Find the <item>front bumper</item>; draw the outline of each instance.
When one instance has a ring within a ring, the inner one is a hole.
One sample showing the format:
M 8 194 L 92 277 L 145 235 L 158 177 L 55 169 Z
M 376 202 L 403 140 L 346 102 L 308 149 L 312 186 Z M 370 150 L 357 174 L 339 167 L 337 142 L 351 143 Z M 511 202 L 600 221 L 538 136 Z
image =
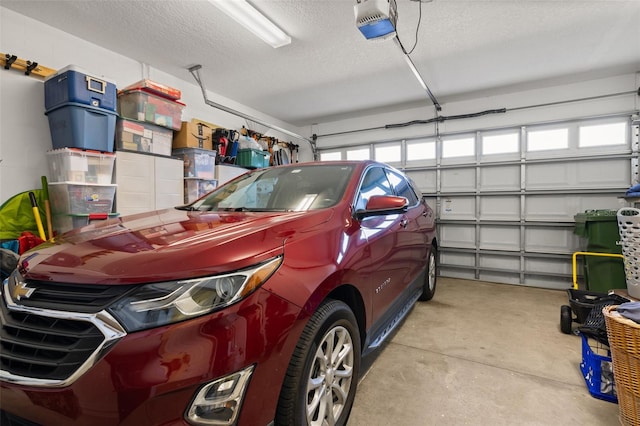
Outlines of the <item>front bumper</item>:
M 56 388 L 36 386 L 4 381 L 0 382 L 0 398 L 3 410 L 12 415 L 43 425 L 148 425 L 187 424 L 184 416 L 198 391 L 204 384 L 251 366 L 255 366 L 243 399 L 238 424 L 255 425 L 268 424 L 274 417 L 279 391 L 292 352 L 301 330 L 300 311 L 298 307 L 263 289 L 259 289 L 244 300 L 221 311 L 172 325 L 126 335 L 89 369 L 67 386 Z

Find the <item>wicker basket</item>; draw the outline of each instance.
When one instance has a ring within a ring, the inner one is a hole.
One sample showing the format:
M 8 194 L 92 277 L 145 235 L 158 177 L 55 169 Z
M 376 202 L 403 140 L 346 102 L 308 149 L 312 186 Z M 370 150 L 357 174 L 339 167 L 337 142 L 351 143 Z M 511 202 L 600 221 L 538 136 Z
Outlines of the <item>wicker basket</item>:
M 618 305 L 611 305 L 603 309 L 611 354 L 620 414 L 620 422 L 626 426 L 640 426 L 640 324 L 623 317 L 616 310 Z

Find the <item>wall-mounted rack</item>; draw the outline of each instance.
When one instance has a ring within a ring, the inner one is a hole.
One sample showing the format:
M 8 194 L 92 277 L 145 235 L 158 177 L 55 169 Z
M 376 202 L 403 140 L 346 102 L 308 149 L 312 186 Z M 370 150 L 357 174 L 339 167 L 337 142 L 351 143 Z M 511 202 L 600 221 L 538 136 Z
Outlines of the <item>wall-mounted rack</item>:
M 57 72 L 55 70 L 41 65 L 36 62 L 19 58 L 15 55 L 10 54 L 0 53 L 0 65 L 5 69 L 15 69 L 22 72 L 26 75 L 31 76 L 35 76 L 45 78 Z

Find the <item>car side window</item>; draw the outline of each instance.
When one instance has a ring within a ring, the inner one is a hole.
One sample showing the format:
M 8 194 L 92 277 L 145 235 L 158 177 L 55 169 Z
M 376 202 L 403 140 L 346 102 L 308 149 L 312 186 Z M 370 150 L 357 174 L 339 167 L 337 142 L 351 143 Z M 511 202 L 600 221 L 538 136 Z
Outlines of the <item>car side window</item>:
M 370 197 L 374 195 L 394 195 L 393 189 L 384 171 L 381 167 L 374 167 L 367 170 L 357 196 L 355 206 L 356 211 L 365 209 L 367 203 Z
M 405 177 L 391 170 L 387 170 L 387 174 L 389 178 L 397 196 L 406 198 L 409 202 L 409 206 L 415 206 L 418 202 L 418 197 L 413 189 Z
M 418 203 L 419 199 L 418 197 L 409 183 L 406 178 L 395 172 L 387 169 L 388 176 L 395 191 L 395 195 L 401 196 L 407 198 L 409 206 L 414 206 Z

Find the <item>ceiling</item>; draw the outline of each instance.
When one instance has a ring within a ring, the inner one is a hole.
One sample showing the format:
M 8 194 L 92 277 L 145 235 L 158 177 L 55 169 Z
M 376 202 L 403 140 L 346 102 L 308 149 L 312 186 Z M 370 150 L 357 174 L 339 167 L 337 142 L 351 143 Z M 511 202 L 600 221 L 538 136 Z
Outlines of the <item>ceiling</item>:
M 201 76 L 207 89 L 297 126 L 432 103 L 409 69 L 399 47 L 392 41 L 367 41 L 356 28 L 354 13 L 355 0 L 249 0 L 293 38 L 290 45 L 274 50 L 205 0 L 45 0 L 0 0 L 0 5 L 188 81 L 195 82 L 186 68 L 201 63 Z M 408 51 L 415 43 L 420 7 L 422 16 L 412 60 L 439 103 L 521 89 L 528 89 L 640 71 L 640 1 L 502 0 L 397 0 L 398 18 L 398 36 Z

